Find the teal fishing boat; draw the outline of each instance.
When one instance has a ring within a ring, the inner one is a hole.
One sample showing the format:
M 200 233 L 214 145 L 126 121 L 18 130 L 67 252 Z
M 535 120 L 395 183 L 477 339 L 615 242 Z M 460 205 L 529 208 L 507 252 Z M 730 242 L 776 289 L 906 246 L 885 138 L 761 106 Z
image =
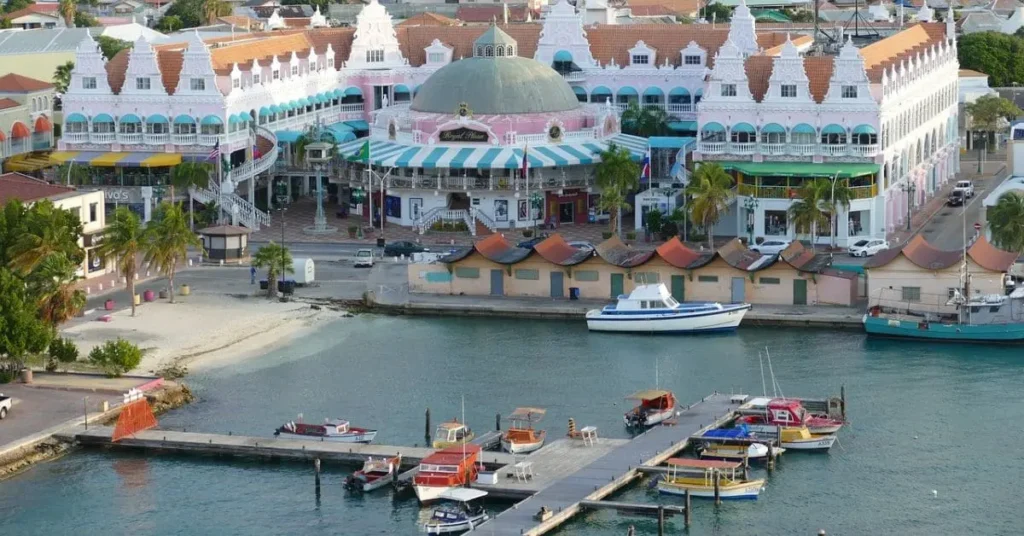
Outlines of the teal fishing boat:
M 949 341 L 974 342 L 1024 342 L 1024 287 L 1013 290 L 1008 296 L 995 294 L 974 296 L 969 300 L 963 298 L 958 290 L 948 303 L 956 312 L 948 313 L 905 310 L 897 312 L 878 305 L 872 306 L 862 319 L 866 332 L 871 335 Z

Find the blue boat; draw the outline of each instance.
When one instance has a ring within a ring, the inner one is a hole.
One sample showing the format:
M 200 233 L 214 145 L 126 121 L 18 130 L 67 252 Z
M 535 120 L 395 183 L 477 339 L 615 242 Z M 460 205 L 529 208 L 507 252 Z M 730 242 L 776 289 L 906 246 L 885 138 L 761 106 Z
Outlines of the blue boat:
M 1008 295 L 995 294 L 974 296 L 969 300 L 963 298 L 958 291 L 943 307 L 894 307 L 874 304 L 862 318 L 867 334 L 878 336 L 960 342 L 976 342 L 1007 343 L 1024 342 L 1024 287 L 1019 287 Z
M 722 304 L 715 302 L 677 302 L 664 284 L 639 285 L 628 295 L 620 295 L 616 304 L 588 311 L 586 317 L 589 331 L 644 333 L 699 333 L 733 331 L 738 327 L 747 311 L 751 308 L 751 304 Z

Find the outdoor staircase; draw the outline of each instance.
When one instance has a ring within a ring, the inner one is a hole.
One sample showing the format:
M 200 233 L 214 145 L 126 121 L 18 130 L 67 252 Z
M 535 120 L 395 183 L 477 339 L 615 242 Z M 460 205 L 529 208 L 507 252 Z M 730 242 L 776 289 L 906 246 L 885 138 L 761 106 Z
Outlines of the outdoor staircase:
M 450 222 L 464 222 L 472 235 L 476 235 L 476 220 L 470 214 L 470 210 L 456 209 L 449 209 L 445 207 L 436 207 L 427 211 L 422 214 L 416 228 L 419 234 L 425 234 L 433 224 L 439 221 Z
M 233 224 L 240 223 L 256 232 L 262 226 L 270 226 L 271 220 L 269 214 L 260 210 L 247 200 L 231 191 L 221 191 L 221 185 L 211 182 L 208 188 L 190 188 L 190 193 L 193 198 L 204 204 L 212 202 L 217 204 L 220 208 L 230 216 Z M 272 167 L 277 159 L 278 151 L 276 136 L 270 131 L 262 127 L 257 127 L 257 135 L 266 139 L 272 148 L 269 152 L 257 159 L 248 161 L 226 172 L 222 182 L 236 187 L 242 182 L 248 180 L 255 180 L 258 175 Z

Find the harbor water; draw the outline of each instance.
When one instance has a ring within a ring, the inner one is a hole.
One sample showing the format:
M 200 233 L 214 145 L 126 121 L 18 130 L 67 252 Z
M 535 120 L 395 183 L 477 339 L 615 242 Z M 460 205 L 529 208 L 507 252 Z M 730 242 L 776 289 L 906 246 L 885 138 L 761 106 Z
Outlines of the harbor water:
M 434 423 L 463 414 L 478 434 L 494 427 L 495 415 L 526 405 L 549 409 L 541 425 L 552 439 L 564 435 L 569 417 L 581 426 L 596 425 L 602 437 L 627 437 L 621 418 L 629 406 L 624 396 L 658 384 L 673 391 L 683 404 L 715 391 L 760 394 L 763 388 L 758 354 L 768 347 L 778 384 L 785 395 L 814 397 L 835 394 L 845 385 L 850 426 L 841 431 L 839 444 L 828 454 L 786 453 L 758 501 L 722 504 L 695 501 L 692 534 L 750 535 L 841 534 L 1019 534 L 1019 485 L 1024 475 L 1021 349 L 1014 347 L 985 347 L 866 339 L 861 333 L 745 328 L 733 335 L 682 337 L 589 334 L 582 322 L 551 322 L 486 319 L 430 319 L 366 315 L 333 323 L 287 347 L 256 358 L 193 374 L 188 380 L 200 401 L 160 417 L 161 427 L 270 437 L 277 426 L 302 414 L 307 422 L 333 416 L 378 429 L 377 444 L 414 445 L 424 443 L 424 412 L 429 406 Z M 411 498 L 397 500 L 386 490 L 356 497 L 342 490 L 343 477 L 353 468 L 325 464 L 318 495 L 311 465 L 83 449 L 0 483 L 0 526 L 5 534 L 214 535 L 293 534 L 413 535 L 428 513 Z M 619 536 L 634 524 L 638 534 L 656 534 L 655 522 L 605 511 L 585 514 L 558 531 L 561 535 Z M 653 496 L 644 482 L 617 495 L 619 501 L 681 503 L 679 498 Z M 672 533 L 682 529 L 681 517 L 669 520 Z M 494 512 L 509 503 L 491 503 Z

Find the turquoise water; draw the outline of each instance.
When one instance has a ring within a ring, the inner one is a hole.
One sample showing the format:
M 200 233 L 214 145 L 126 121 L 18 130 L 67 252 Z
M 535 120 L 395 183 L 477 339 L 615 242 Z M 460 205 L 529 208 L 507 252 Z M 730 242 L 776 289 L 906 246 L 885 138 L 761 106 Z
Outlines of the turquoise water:
M 564 433 L 567 419 L 598 426 L 603 436 L 626 437 L 621 421 L 625 394 L 653 385 L 657 360 L 661 386 L 672 389 L 683 402 L 695 400 L 712 391 L 757 393 L 761 391 L 758 351 L 769 346 L 777 378 L 787 396 L 817 396 L 836 393 L 846 385 L 850 426 L 829 454 L 787 453 L 759 501 L 723 504 L 695 503 L 693 534 L 815 534 L 819 528 L 834 534 L 1020 534 L 1018 518 L 1024 413 L 1018 394 L 1022 384 L 1020 349 L 869 340 L 859 333 L 742 328 L 735 336 L 667 337 L 589 334 L 581 324 L 480 319 L 429 319 L 364 316 L 332 324 L 286 348 L 250 361 L 192 375 L 189 382 L 201 400 L 161 418 L 161 426 L 203 431 L 270 436 L 275 427 L 302 412 L 309 421 L 331 416 L 380 429 L 378 443 L 410 445 L 423 442 L 423 412 L 429 406 L 435 421 L 459 415 L 463 395 L 468 423 L 480 432 L 493 427 L 495 415 L 526 404 L 549 408 L 543 425 L 556 437 Z M 76 534 L 414 534 L 425 512 L 412 499 L 394 500 L 388 491 L 363 497 L 346 496 L 340 485 L 349 468 L 326 464 L 318 501 L 310 466 L 170 456 L 144 456 L 120 452 L 83 451 L 33 469 L 0 485 L 0 524 L 6 534 L 31 535 Z M 582 516 L 559 532 L 565 535 L 619 536 L 633 523 L 639 534 L 656 534 L 654 522 L 599 511 Z M 642 484 L 619 495 L 627 500 L 679 502 L 649 494 Z

